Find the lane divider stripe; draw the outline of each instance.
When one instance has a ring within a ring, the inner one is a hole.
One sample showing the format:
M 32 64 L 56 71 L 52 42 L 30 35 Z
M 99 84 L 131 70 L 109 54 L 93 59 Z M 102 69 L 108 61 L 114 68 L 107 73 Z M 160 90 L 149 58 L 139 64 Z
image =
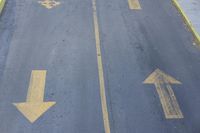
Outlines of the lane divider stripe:
M 105 133 L 110 133 L 110 129 L 109 116 L 107 106 L 106 96 L 105 89 L 104 77 L 103 68 L 102 58 L 101 53 L 100 42 L 100 38 L 99 27 L 97 14 L 96 1 L 97 0 L 92 0 L 93 9 L 93 13 L 94 27 L 95 33 L 96 47 L 98 68 L 99 79 L 100 91 L 101 102 L 102 108 L 103 118 Z

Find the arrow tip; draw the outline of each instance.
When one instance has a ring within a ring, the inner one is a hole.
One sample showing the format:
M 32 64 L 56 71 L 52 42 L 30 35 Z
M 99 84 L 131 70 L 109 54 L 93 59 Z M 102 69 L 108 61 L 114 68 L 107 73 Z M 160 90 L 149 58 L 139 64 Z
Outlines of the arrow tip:
M 157 69 L 152 73 L 151 73 L 143 83 L 146 84 L 153 84 L 159 81 L 160 82 L 166 82 L 172 84 L 180 84 L 182 83 L 171 76 L 165 73 L 159 69 Z
M 27 102 L 25 103 L 13 103 L 14 107 L 15 105 L 17 109 L 32 123 L 33 123 L 40 117 L 50 108 L 54 105 L 55 105 L 56 102 L 47 102 L 35 103 L 31 103 Z

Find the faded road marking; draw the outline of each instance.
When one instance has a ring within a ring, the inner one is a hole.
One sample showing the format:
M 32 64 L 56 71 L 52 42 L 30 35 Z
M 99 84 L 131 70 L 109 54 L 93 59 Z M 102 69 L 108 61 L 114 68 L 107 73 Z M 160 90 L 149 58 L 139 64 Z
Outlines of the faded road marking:
M 176 98 L 172 88 L 170 84 L 181 84 L 181 82 L 177 81 L 177 80 L 161 71 L 162 70 L 156 69 L 144 82 L 144 84 L 154 84 L 156 88 L 158 94 L 164 111 L 166 119 L 179 119 L 184 118 L 183 114 L 182 113 Z
M 41 0 L 43 1 L 39 1 L 37 2 L 48 9 L 52 9 L 52 8 L 57 6 L 61 4 L 60 2 L 53 0 Z

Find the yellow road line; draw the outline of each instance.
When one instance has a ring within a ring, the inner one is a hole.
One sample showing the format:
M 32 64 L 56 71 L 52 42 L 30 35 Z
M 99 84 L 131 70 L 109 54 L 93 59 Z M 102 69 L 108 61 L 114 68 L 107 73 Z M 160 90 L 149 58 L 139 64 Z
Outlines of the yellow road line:
M 105 133 L 110 133 L 110 128 L 109 117 L 108 113 L 106 97 L 105 88 L 104 77 L 103 68 L 101 52 L 100 44 L 100 40 L 99 27 L 97 15 L 96 0 L 92 0 L 93 7 L 93 11 L 94 27 L 95 32 L 96 46 L 97 57 L 98 67 L 99 80 L 100 88 L 100 92 L 101 102 L 102 108 L 103 118 Z
M 1 13 L 5 4 L 5 0 L 0 0 L 0 13 Z
M 190 20 L 187 16 L 183 9 L 182 10 L 181 6 L 177 0 L 172 0 L 172 1 L 177 9 L 179 11 L 183 18 L 188 27 L 192 33 L 195 39 L 195 42 L 200 45 L 200 36 L 193 25 Z
M 139 1 L 140 0 L 128 0 L 129 6 L 130 9 L 135 10 L 140 10 L 141 8 Z

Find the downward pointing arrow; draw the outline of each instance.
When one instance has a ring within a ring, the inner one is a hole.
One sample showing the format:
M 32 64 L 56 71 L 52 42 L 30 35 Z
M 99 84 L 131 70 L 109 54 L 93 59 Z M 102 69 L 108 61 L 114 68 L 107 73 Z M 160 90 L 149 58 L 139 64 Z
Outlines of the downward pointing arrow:
M 44 70 L 36 70 L 32 71 L 32 72 L 29 86 L 27 98 L 26 102 L 22 103 L 13 103 L 17 108 L 31 123 L 35 122 L 38 118 L 46 112 L 49 108 L 53 106 L 56 102 L 44 102 L 44 91 L 45 87 L 46 71 Z
M 183 115 L 181 111 L 179 106 L 172 88 L 170 84 L 181 84 L 181 82 L 168 75 L 161 71 L 162 70 L 156 69 L 144 82 L 144 84 L 154 84 L 156 88 L 158 94 L 164 111 L 166 119 L 178 119 L 183 118 Z

